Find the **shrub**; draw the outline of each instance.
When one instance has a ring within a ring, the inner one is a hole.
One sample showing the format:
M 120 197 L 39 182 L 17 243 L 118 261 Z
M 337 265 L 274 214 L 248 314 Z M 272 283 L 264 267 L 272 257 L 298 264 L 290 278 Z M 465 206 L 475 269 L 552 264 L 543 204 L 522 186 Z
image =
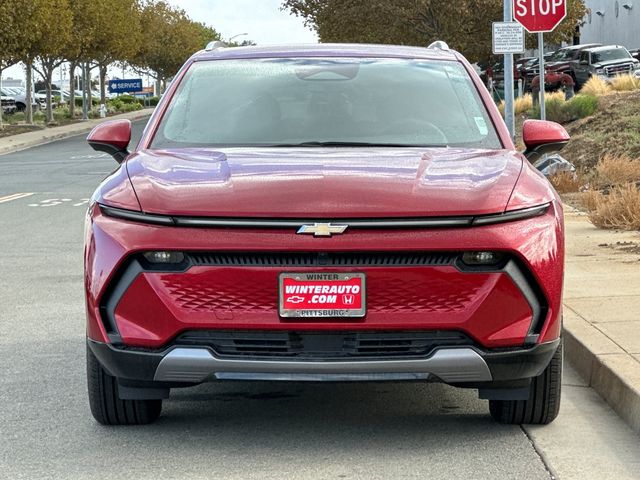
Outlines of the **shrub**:
M 55 121 L 59 121 L 65 119 L 70 118 L 70 113 L 68 108 L 66 107 L 60 107 L 62 108 L 57 108 L 53 110 L 53 116 Z
M 135 103 L 142 104 L 142 100 L 136 97 L 129 95 L 122 95 L 117 97 L 117 99 L 121 101 L 124 104 L 133 104 Z
M 533 106 L 533 98 L 531 94 L 526 94 L 522 96 L 515 98 L 514 103 L 514 111 L 515 115 L 522 115 L 531 110 Z M 505 102 L 504 100 L 498 105 L 499 110 L 504 118 Z M 155 99 L 155 103 L 149 104 L 152 106 L 156 106 L 159 100 L 158 97 L 153 97 L 151 100 Z
M 565 101 L 563 92 L 556 92 L 545 96 L 546 114 L 548 120 L 560 123 L 565 123 L 590 116 L 594 114 L 598 106 L 598 102 L 597 98 L 591 95 L 580 94 L 574 97 L 569 101 Z M 540 117 L 540 108 L 538 104 L 533 111 L 533 117 Z
M 565 117 L 564 108 L 565 102 L 564 92 L 553 92 L 555 93 L 546 94 L 545 99 L 546 113 L 547 119 L 553 121 L 561 123 L 568 121 Z M 533 110 L 533 118 L 540 118 L 540 106 L 538 103 Z
M 529 111 L 533 108 L 533 98 L 531 94 L 526 94 L 522 96 L 515 99 L 514 104 L 514 109 L 515 113 L 519 115 L 525 113 Z
M 74 96 L 74 100 L 76 107 L 82 108 L 82 97 L 80 96 L 81 97 L 76 96 L 75 98 Z M 99 99 L 92 98 L 91 102 L 91 106 L 95 106 L 100 104 L 100 103 Z
M 606 95 L 612 92 L 611 85 L 607 82 L 599 77 L 594 76 L 589 79 L 581 88 L 581 93 L 589 95 L 599 96 Z
M 594 211 L 597 207 L 598 202 L 603 193 L 596 190 L 587 190 L 581 194 L 580 198 L 580 202 L 585 210 L 588 212 Z
M 108 107 L 112 107 L 115 111 L 119 111 L 122 108 L 123 102 L 118 99 L 120 98 L 113 98 L 115 99 L 111 99 L 107 100 L 107 105 Z
M 152 107 L 156 107 L 159 102 L 159 97 L 152 97 L 150 98 L 149 99 L 149 105 Z
M 545 99 L 546 111 L 546 115 L 548 120 L 554 121 L 560 123 L 567 123 L 570 119 L 568 115 L 567 109 L 565 108 L 566 102 L 563 95 L 560 97 L 552 93 L 549 97 Z
M 624 185 L 615 187 L 606 195 L 600 192 L 595 192 L 591 200 L 593 208 L 589 211 L 589 219 L 595 225 L 601 228 L 614 228 L 640 230 L 640 191 L 635 183 L 629 183 Z
M 572 172 L 562 171 L 548 178 L 558 193 L 569 193 L 578 192 L 581 185 L 581 180 L 579 176 Z
M 9 116 L 5 115 L 3 115 L 3 119 L 4 121 L 8 121 L 10 123 L 14 123 L 21 122 L 25 120 L 25 113 L 23 112 L 17 112 Z
M 598 100 L 595 96 L 587 94 L 579 94 L 572 98 L 567 104 L 567 110 L 569 115 L 573 120 L 588 117 L 594 114 L 598 107 Z
M 629 91 L 636 90 L 640 89 L 640 79 L 637 78 L 631 75 L 622 75 L 618 76 L 611 81 L 611 88 L 615 91 Z
M 128 112 L 135 111 L 142 109 L 144 107 L 139 103 L 132 103 L 130 104 L 126 104 L 122 105 L 122 107 L 120 111 L 124 113 Z
M 640 182 L 640 160 L 634 160 L 626 156 L 605 155 L 598 163 L 595 170 L 595 176 L 593 182 L 593 186 L 600 188 L 605 188 L 617 185 L 622 185 L 631 182 Z

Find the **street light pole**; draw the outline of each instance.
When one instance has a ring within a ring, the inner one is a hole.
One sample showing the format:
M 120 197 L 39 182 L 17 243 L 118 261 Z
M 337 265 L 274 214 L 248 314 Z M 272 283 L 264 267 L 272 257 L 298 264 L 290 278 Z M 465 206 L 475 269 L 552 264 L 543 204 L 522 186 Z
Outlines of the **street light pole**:
M 230 44 L 232 40 L 237 37 L 243 36 L 247 36 L 249 34 L 247 33 L 240 33 L 233 36 L 228 39 L 228 41 Z

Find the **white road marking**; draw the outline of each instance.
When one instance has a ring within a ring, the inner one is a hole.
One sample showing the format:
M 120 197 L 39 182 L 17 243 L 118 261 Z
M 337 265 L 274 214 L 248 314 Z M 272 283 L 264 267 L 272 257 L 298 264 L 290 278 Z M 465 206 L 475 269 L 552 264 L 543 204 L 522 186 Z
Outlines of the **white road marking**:
M 105 153 L 100 153 L 96 154 L 91 154 L 81 155 L 71 156 L 70 159 L 89 159 L 104 158 L 109 156 L 109 154 Z
M 34 193 L 18 193 L 10 195 L 1 197 L 0 198 L 0 203 L 4 203 L 19 199 L 28 197 L 34 195 Z
M 76 199 L 64 198 L 49 198 L 36 203 L 32 203 L 27 205 L 30 207 L 50 207 L 67 204 L 71 205 L 75 207 L 79 207 L 88 204 L 90 200 L 89 198 Z M 77 203 L 70 203 L 75 202 Z

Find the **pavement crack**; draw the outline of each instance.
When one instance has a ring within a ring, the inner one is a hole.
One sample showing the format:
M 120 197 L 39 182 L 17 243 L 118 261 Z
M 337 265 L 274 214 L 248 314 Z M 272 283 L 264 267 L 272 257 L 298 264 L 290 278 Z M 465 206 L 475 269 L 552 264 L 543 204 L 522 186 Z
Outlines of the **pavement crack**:
M 527 438 L 536 454 L 537 454 L 545 468 L 551 480 L 556 480 L 559 478 L 556 471 L 551 465 L 545 453 L 538 447 L 533 439 L 529 433 L 522 424 L 520 426 L 521 430 Z

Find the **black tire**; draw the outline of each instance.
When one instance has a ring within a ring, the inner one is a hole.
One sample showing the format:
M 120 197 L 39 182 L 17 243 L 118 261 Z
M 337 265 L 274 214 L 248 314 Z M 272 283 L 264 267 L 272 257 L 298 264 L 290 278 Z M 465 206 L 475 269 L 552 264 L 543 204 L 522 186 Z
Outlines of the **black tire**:
M 152 423 L 160 417 L 162 406 L 162 400 L 123 400 L 119 398 L 117 380 L 106 372 L 90 349 L 87 346 L 87 376 L 89 401 L 91 412 L 96 421 L 103 425 L 140 425 Z
M 549 424 L 556 418 L 559 412 L 561 396 L 562 367 L 563 363 L 562 342 L 558 348 L 547 367 L 542 374 L 532 380 L 530 396 L 528 400 L 489 400 L 490 415 L 498 422 L 505 424 Z
M 22 103 L 18 102 L 16 104 L 16 111 L 18 112 L 22 112 L 26 110 L 26 105 Z

